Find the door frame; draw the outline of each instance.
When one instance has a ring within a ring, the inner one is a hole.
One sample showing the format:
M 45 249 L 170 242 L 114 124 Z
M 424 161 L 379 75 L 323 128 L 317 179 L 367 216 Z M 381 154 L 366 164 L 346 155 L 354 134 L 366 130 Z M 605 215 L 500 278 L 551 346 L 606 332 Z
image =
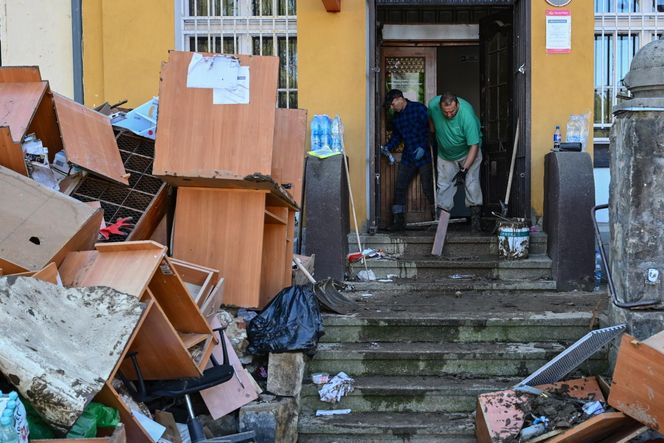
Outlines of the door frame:
M 520 141 L 517 153 L 514 181 L 510 201 L 514 203 L 515 211 L 529 219 L 531 210 L 531 186 L 532 182 L 531 171 L 531 116 L 532 112 L 531 99 L 531 21 L 532 7 L 529 0 L 515 0 L 504 3 L 513 7 L 514 24 L 513 57 L 516 76 L 513 92 L 514 107 L 522 110 L 519 114 L 523 122 L 520 126 Z M 380 94 L 380 68 L 381 26 L 376 19 L 379 0 L 366 0 L 367 12 L 366 16 L 368 73 L 367 78 L 367 105 L 366 126 L 368 130 L 367 137 L 367 165 L 368 217 L 367 230 L 371 235 L 377 231 L 377 223 L 380 200 L 378 181 L 379 152 L 377 148 L 380 143 L 379 122 L 381 109 Z M 516 199 L 517 191 L 521 198 Z M 423 1 L 421 7 L 429 2 Z

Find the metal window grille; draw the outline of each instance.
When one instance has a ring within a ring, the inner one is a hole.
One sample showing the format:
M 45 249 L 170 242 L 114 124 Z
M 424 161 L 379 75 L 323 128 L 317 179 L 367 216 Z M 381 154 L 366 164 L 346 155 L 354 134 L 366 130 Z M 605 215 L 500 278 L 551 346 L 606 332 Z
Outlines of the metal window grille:
M 611 108 L 621 101 L 621 96 L 628 93 L 621 82 L 628 70 L 633 57 L 642 46 L 661 37 L 664 30 L 664 0 L 595 0 L 595 60 L 594 83 L 595 89 L 594 112 L 594 142 L 600 144 L 608 144 L 609 130 L 613 120 Z
M 278 94 L 278 106 L 285 108 L 297 108 L 297 47 L 296 0 L 176 0 L 176 47 L 180 50 L 229 54 L 264 55 L 277 55 L 280 59 Z

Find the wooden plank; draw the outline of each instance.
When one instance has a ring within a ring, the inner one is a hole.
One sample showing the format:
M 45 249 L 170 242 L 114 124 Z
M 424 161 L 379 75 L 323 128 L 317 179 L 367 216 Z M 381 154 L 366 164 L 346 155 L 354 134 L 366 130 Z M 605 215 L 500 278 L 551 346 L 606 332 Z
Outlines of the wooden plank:
M 180 260 L 172 258 L 168 259 L 176 270 L 185 284 L 197 306 L 201 307 L 203 303 L 207 298 L 219 280 L 219 271 Z
M 329 12 L 336 13 L 341 11 L 341 0 L 322 0 L 324 6 L 327 12 Z
M 285 250 L 287 246 L 286 237 L 287 226 L 280 224 L 268 224 L 264 225 L 263 240 L 262 267 L 260 276 L 261 284 L 260 307 L 264 306 L 280 291 L 284 288 L 284 271 L 286 254 Z
M 267 207 L 265 210 L 265 224 L 279 224 L 286 225 L 288 221 L 285 216 L 287 213 L 287 208 L 271 207 Z M 286 210 L 284 215 L 284 210 Z
M 65 150 L 69 161 L 85 169 L 122 184 L 128 185 L 128 176 L 125 170 L 116 142 L 110 121 L 107 117 L 83 106 L 59 94 L 54 94 L 54 103 Z
M 622 338 L 613 375 L 610 395 L 608 401 L 609 405 L 631 417 L 654 430 L 660 429 L 664 423 L 664 408 L 660 407 L 664 395 L 664 354 L 644 342 L 640 342 L 628 334 L 624 334 Z M 656 344 L 658 337 L 650 343 Z
M 53 94 L 48 87 L 37 109 L 27 132 L 30 133 L 35 133 L 49 151 L 49 161 L 53 162 L 56 153 L 63 149 L 62 140 L 55 111 L 55 107 L 53 99 Z
M 27 272 L 27 269 L 17 265 L 6 259 L 0 258 L 0 271 L 1 269 L 0 275 L 7 275 L 23 273 Z
M 57 284 L 59 279 L 58 269 L 55 263 L 51 262 L 45 267 L 41 271 L 35 272 L 32 277 L 40 280 L 49 282 L 53 284 Z
M 103 404 L 116 408 L 119 412 L 121 421 L 125 427 L 127 442 L 134 443 L 148 443 L 153 441 L 147 432 L 133 415 L 129 407 L 113 387 L 110 380 L 108 381 L 94 399 Z
M 158 303 L 154 303 L 147 314 L 139 332 L 132 341 L 129 347 L 129 352 L 136 352 L 141 372 L 146 380 L 170 379 L 186 377 L 199 377 L 202 373 L 193 361 L 189 352 Z M 119 368 L 125 376 L 133 380 L 137 378 L 130 360 L 126 357 Z
M 607 412 L 592 417 L 584 422 L 578 425 L 562 434 L 546 441 L 549 443 L 595 443 L 604 438 L 612 436 L 620 430 L 627 426 L 636 427 L 642 426 L 620 412 Z
M 173 244 L 173 257 L 219 270 L 221 275 L 225 277 L 225 304 L 251 308 L 260 307 L 259 299 L 265 200 L 265 191 L 193 188 L 179 188 L 175 212 Z
M 287 245 L 284 252 L 285 254 L 284 267 L 283 286 L 286 287 L 293 285 L 292 279 L 293 280 L 292 264 L 294 252 L 293 252 L 295 228 L 295 210 L 289 210 L 288 220 L 287 235 L 286 241 Z
M 32 82 L 38 82 L 42 81 L 39 68 L 38 66 L 4 66 L 0 68 L 0 83 Z
M 449 212 L 442 210 L 440 213 L 439 219 L 435 236 L 431 254 L 437 256 L 441 256 L 445 240 L 450 216 Z
M 168 202 L 168 185 L 163 184 L 156 195 L 150 203 L 141 217 L 136 223 L 135 227 L 128 236 L 126 240 L 145 240 L 150 238 L 157 228 L 161 220 L 165 218 Z M 167 244 L 165 242 L 161 244 Z
M 20 144 L 14 142 L 12 139 L 9 127 L 5 126 L 0 128 L 0 166 L 2 166 L 12 170 L 24 176 L 28 176 L 28 172 L 22 148 Z
M 0 166 L 0 209 L 0 225 L 3 233 L 0 237 L 0 253 L 2 257 L 27 270 L 40 270 L 52 261 L 59 265 L 69 251 L 92 248 L 101 222 L 101 212 L 58 192 L 45 188 L 32 180 Z
M 248 66 L 250 71 L 250 103 L 239 105 L 214 105 L 212 99 L 212 89 L 186 87 L 188 67 L 193 53 L 170 51 L 168 62 L 161 66 L 160 99 L 158 121 L 159 135 L 156 140 L 153 173 L 159 176 L 208 177 L 216 171 L 226 171 L 243 176 L 257 172 L 267 175 L 271 173 L 272 152 L 273 146 L 279 58 L 270 56 L 237 56 L 242 66 Z M 246 139 L 251 133 L 251 140 Z
M 108 286 L 125 293 L 140 297 L 148 285 L 165 255 L 166 248 L 153 242 L 145 241 L 143 242 L 128 242 L 104 244 L 96 244 L 96 251 L 73 252 L 67 255 L 60 268 L 61 277 L 64 285 L 77 287 L 92 286 Z
M 15 143 L 21 143 L 43 97 L 47 89 L 47 82 L 43 81 L 39 82 L 11 83 L 0 83 L 0 126 L 7 126 L 10 128 L 12 139 Z
M 198 333 L 212 335 L 212 331 L 185 287 L 177 272 L 166 257 L 165 257 L 150 282 L 149 287 L 151 292 L 164 311 L 170 322 L 177 331 L 184 333 Z
M 307 111 L 298 109 L 277 109 L 276 113 L 275 124 L 274 146 L 272 160 L 272 177 L 277 183 L 291 185 L 289 192 L 293 197 L 298 206 L 301 206 L 303 185 L 304 163 L 306 153 L 305 140 L 307 132 Z

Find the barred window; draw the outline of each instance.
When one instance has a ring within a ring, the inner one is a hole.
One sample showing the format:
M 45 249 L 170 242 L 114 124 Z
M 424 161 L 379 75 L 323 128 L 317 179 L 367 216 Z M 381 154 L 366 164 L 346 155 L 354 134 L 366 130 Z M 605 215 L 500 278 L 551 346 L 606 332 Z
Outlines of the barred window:
M 297 108 L 297 41 L 296 18 L 296 0 L 181 0 L 180 7 L 176 15 L 177 48 L 181 50 L 230 54 L 275 55 L 280 58 L 278 94 L 278 106 L 285 108 Z

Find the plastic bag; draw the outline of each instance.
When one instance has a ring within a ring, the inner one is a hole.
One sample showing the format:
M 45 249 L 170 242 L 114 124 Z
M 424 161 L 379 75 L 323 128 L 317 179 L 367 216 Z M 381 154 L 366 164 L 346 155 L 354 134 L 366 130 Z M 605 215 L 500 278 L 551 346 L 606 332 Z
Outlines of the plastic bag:
M 590 116 L 590 112 L 582 115 L 570 115 L 566 129 L 566 142 L 578 142 L 582 143 L 582 151 L 586 151 L 587 140 L 589 131 L 588 124 Z
M 85 408 L 84 412 L 76 421 L 69 432 L 67 434 L 67 438 L 82 438 L 97 437 L 97 428 L 104 427 L 114 427 L 118 425 L 120 421 L 119 412 L 115 409 L 96 402 L 90 402 Z
M 250 353 L 255 355 L 296 351 L 304 352 L 310 355 L 315 353 L 319 339 L 323 334 L 323 326 L 319 306 L 311 285 L 291 286 L 280 291 L 273 299 L 249 324 L 247 328 L 247 335 L 250 343 L 248 349 Z

